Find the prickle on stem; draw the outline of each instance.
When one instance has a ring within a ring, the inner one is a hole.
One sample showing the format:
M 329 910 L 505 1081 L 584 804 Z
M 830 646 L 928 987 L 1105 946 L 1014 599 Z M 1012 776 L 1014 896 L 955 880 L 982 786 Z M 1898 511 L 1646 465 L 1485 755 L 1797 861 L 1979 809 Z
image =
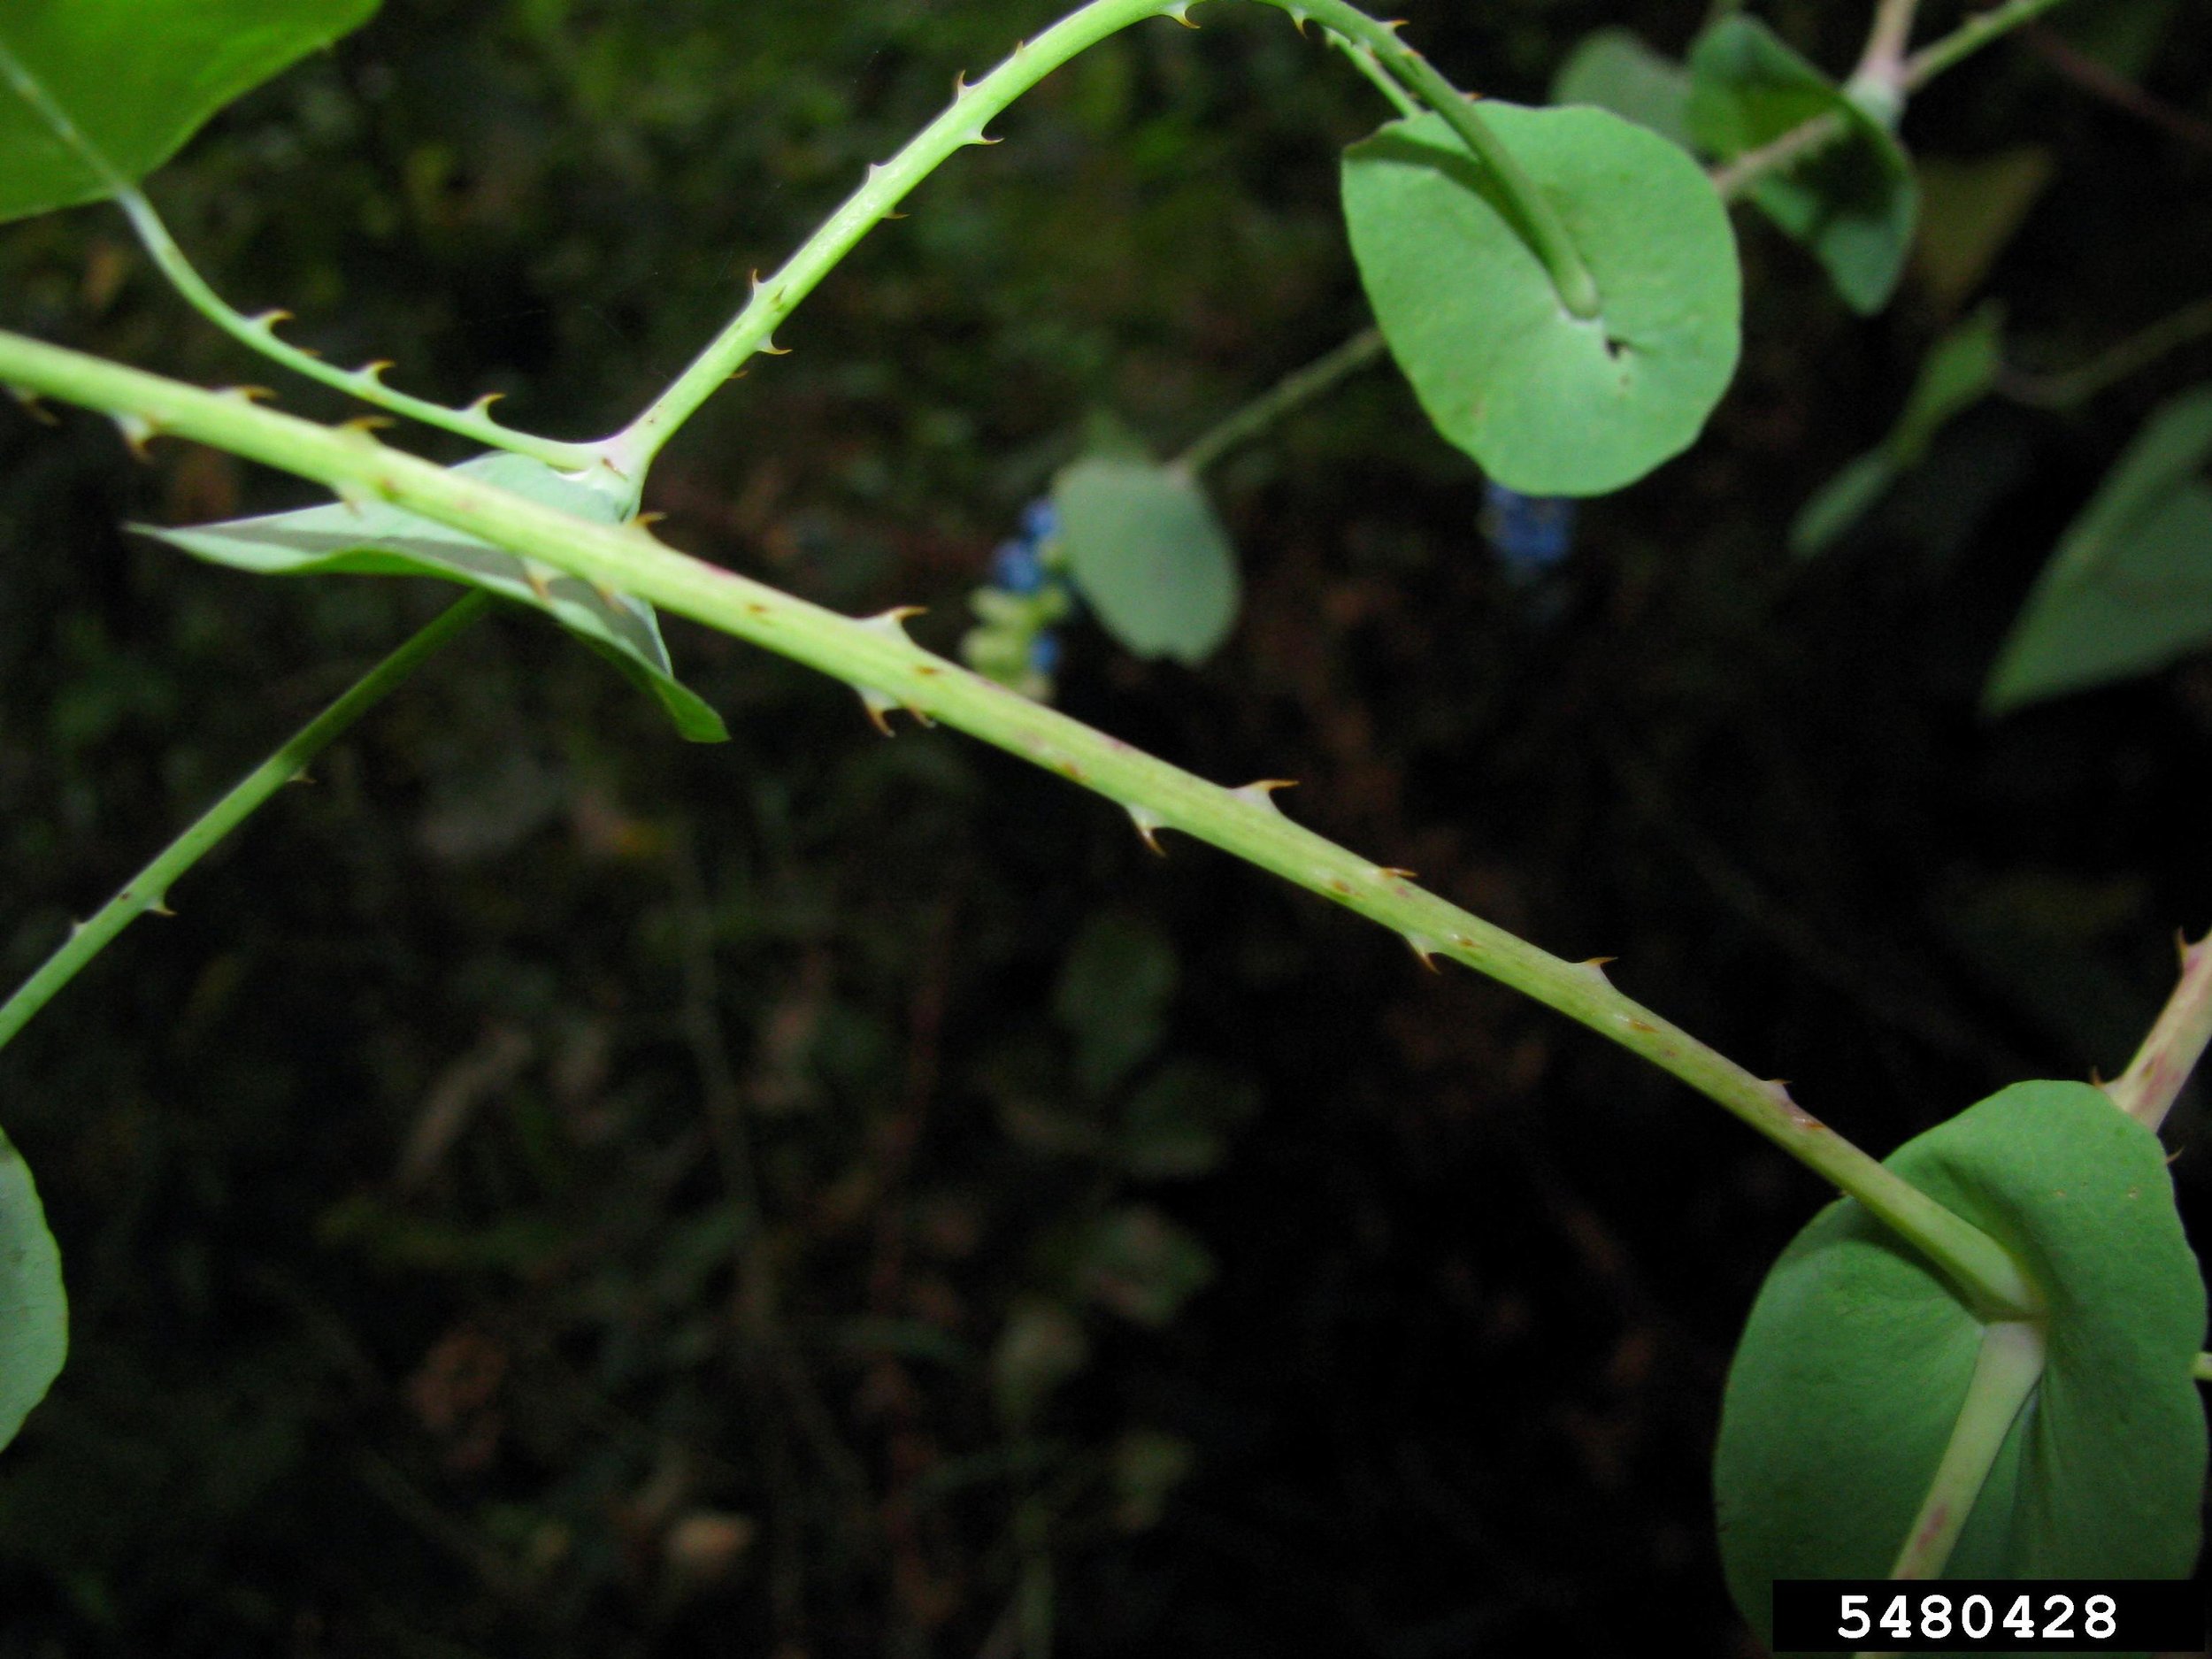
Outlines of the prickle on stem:
M 1280 816 L 1280 807 L 1271 799 L 1275 791 L 1296 787 L 1295 780 L 1268 779 L 1257 780 L 1230 791 L 1233 795 L 1249 803 L 1264 807 Z
M 127 411 L 112 413 L 111 418 L 134 457 L 142 462 L 150 459 L 145 445 L 160 432 L 157 424 L 145 417 Z
M 38 395 L 28 388 L 19 385 L 10 384 L 6 388 L 9 393 L 31 418 L 42 425 L 50 426 L 58 425 L 58 418 L 42 403 Z
M 1167 852 L 1156 839 L 1157 832 L 1168 826 L 1162 816 L 1150 809 L 1132 803 L 1125 807 L 1138 833 L 1153 855 L 1164 857 Z
M 1401 935 L 1425 968 L 1432 973 L 1441 973 L 1435 961 L 1435 954 L 1439 947 L 1437 941 L 1417 933 L 1407 932 Z
M 883 735 L 888 737 L 896 735 L 887 717 L 891 710 L 902 708 L 926 728 L 935 724 L 923 710 L 872 687 L 856 684 L 854 687 L 870 720 Z
M 905 631 L 904 623 L 907 618 L 926 614 L 926 607 L 902 604 L 859 620 L 859 625 L 880 634 L 895 639 L 902 644 L 912 643 Z

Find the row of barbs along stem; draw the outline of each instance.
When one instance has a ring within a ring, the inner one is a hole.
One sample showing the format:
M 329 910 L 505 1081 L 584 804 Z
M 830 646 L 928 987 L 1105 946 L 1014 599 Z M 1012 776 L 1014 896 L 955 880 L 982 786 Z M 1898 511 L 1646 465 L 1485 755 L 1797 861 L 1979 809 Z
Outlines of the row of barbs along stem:
M 1412 885 L 1410 873 L 1377 865 L 1289 821 L 1275 806 L 1271 782 L 1233 790 L 1217 787 L 933 656 L 906 638 L 895 613 L 858 621 L 665 548 L 641 526 L 595 525 L 384 446 L 369 431 L 335 429 L 18 336 L 0 335 L 0 380 L 14 380 L 317 480 L 345 498 L 379 499 L 591 581 L 629 592 L 823 671 L 876 698 L 941 719 L 1121 803 L 1141 830 L 1178 829 L 1395 930 L 1424 956 L 1450 956 L 1589 1025 L 1692 1085 L 1868 1207 L 1949 1271 L 1978 1305 L 2016 1310 L 2036 1304 L 2034 1290 L 1996 1244 L 1797 1107 L 1781 1086 L 1761 1079 L 1614 989 L 1598 963 L 1568 964 Z
M 100 178 L 157 266 L 188 304 L 240 342 L 296 373 L 387 411 L 572 472 L 604 464 L 634 486 L 661 443 L 752 354 L 780 355 L 772 330 L 873 223 L 895 215 L 897 202 L 958 147 L 996 142 L 981 126 L 1059 65 L 1124 27 L 1157 15 L 1192 25 L 1188 13 L 1198 0 L 1094 0 L 1014 53 L 981 82 L 956 80 L 954 105 L 891 163 L 871 165 L 867 182 L 773 279 L 764 283 L 756 272 L 749 303 L 694 365 L 622 432 L 592 443 L 558 441 L 498 422 L 489 410 L 502 394 L 490 392 L 457 409 L 385 385 L 388 358 L 343 370 L 282 339 L 275 331 L 293 315 L 280 307 L 249 316 L 225 301 L 195 269 L 144 193 L 117 170 L 37 83 L 0 48 L 0 72 Z M 1376 20 L 1342 0 L 1258 0 L 1285 12 L 1301 29 L 1315 21 L 1363 67 L 1386 69 L 1386 93 L 1400 86 L 1437 111 L 1506 192 L 1569 312 L 1580 319 L 1596 315 L 1599 301 L 1594 281 L 1552 204 L 1484 123 L 1471 101 L 1395 34 L 1402 23 Z M 944 132 L 975 98 L 987 105 L 965 131 Z
M 622 433 L 597 443 L 567 443 L 504 426 L 488 414 L 495 393 L 457 410 L 416 397 L 382 383 L 388 359 L 344 371 L 280 338 L 275 328 L 292 315 L 280 308 L 249 317 L 224 300 L 191 264 L 151 203 L 2 46 L 0 73 L 92 170 L 123 211 L 157 269 L 193 308 L 241 342 L 300 375 L 398 415 L 572 472 L 605 463 L 625 476 L 639 470 L 690 410 L 678 407 L 681 378 Z M 987 142 L 981 123 L 1065 59 L 1120 27 L 1151 16 L 1168 16 L 1188 26 L 1192 0 L 1096 0 L 1016 53 L 984 82 L 956 81 L 954 107 L 902 154 L 910 179 L 887 178 L 898 165 L 871 166 L 868 180 L 809 247 L 834 240 L 826 268 L 872 223 L 895 212 L 897 199 L 961 144 Z M 1594 309 L 1594 290 L 1555 214 L 1456 89 L 1384 24 L 1340 0 L 1262 0 L 1286 12 L 1300 28 L 1313 19 L 1366 70 L 1386 64 L 1434 106 L 1525 205 L 1548 264 L 1555 268 L 1570 307 Z M 120 892 L 5 1006 L 18 1026 L 139 912 L 165 910 L 165 879 L 149 900 L 142 879 Z M 772 326 L 820 277 L 803 269 L 809 250 L 803 249 L 771 284 L 754 275 L 749 303 L 718 342 L 773 355 Z M 209 844 L 204 818 L 155 862 L 186 869 Z M 931 141 L 961 105 L 977 97 L 993 107 L 951 142 Z M 116 416 L 127 442 L 139 454 L 157 427 L 127 411 Z M 258 771 L 215 808 L 234 825 L 255 783 Z M 882 726 L 891 700 L 864 687 L 862 695 L 871 718 Z M 1156 850 L 1153 823 L 1133 807 L 1140 828 Z M 429 653 L 403 647 L 394 660 L 410 665 Z M 388 689 L 394 679 L 388 664 L 368 677 Z M 434 623 L 419 637 L 442 643 L 449 630 Z M 265 388 L 236 388 L 233 395 L 250 399 Z
M 1365 862 L 1302 831 L 1308 850 L 1323 852 L 1337 870 L 1300 870 L 1253 854 L 1248 825 L 1216 822 L 1210 833 L 1198 821 L 1175 819 L 1133 799 L 1125 803 L 1149 842 L 1160 828 L 1182 828 L 1372 916 L 1404 934 L 1426 961 L 1434 953 L 1452 954 L 1623 1041 L 1707 1093 L 1883 1213 L 1940 1258 L 1958 1266 L 1960 1244 L 1984 1246 L 1968 1256 L 1985 1255 L 1987 1242 L 1968 1229 L 1962 1241 L 1956 1219 L 1936 1210 L 1918 1194 L 1897 1190 L 1901 1185 L 1793 1105 L 1777 1085 L 1763 1083 L 1611 990 L 1597 964 L 1571 964 L 1553 958 L 1426 895 L 1417 895 L 1398 879 L 1402 872 L 1381 871 L 1399 898 L 1438 913 L 1425 918 L 1438 932 L 1425 933 L 1421 918 L 1393 920 L 1383 907 L 1359 904 L 1342 869 L 1371 873 Z M 1386 26 L 1335 0 L 1317 0 L 1297 6 L 1265 0 L 1300 19 L 1316 19 L 1352 42 L 1362 58 L 1392 65 L 1479 151 L 1497 150 L 1466 101 Z M 983 83 L 961 85 L 956 104 L 976 96 L 998 108 L 1078 50 L 1126 24 L 1160 14 L 1187 21 L 1187 4 L 1097 0 L 1025 49 L 1033 54 L 1025 65 L 1020 50 Z M 905 190 L 961 144 L 987 142 L 980 129 L 984 115 L 963 133 L 947 135 L 942 117 L 894 164 L 871 170 L 870 180 L 809 246 L 832 242 L 849 246 L 868 225 L 887 216 Z M 803 249 L 764 296 L 760 291 L 723 338 L 742 332 L 751 337 L 745 350 L 772 350 L 769 331 L 776 318 L 754 316 L 762 310 L 786 314 L 820 273 L 803 267 L 808 250 Z M 375 382 L 373 368 L 348 374 L 302 356 L 303 370 L 411 413 L 419 413 L 417 400 L 403 400 Z M 1215 795 L 1217 804 L 1263 810 L 1279 820 L 1266 785 L 1222 792 L 1180 773 L 1183 782 Z M 2002 1303 L 2018 1301 L 2016 1277 L 1985 1262 L 1966 1278 L 1998 1286 L 1985 1298 Z M 896 698 L 863 685 L 862 695 L 876 716 L 896 703 L 926 714 L 923 701 L 911 696 Z M 275 344 L 269 319 L 242 319 L 215 300 L 213 303 L 265 344 Z M 1014 721 L 1000 734 L 979 733 L 1018 751 L 1039 749 Z M 132 216 L 158 250 L 166 239 L 148 208 Z M 470 413 L 421 404 L 450 428 Z M 1087 747 L 1113 742 L 1070 722 Z M 150 433 L 154 424 L 125 411 L 119 418 Z M 897 630 L 895 615 L 861 626 Z M 502 427 L 497 441 L 510 447 L 518 434 Z M 580 447 L 602 456 L 621 435 L 603 445 Z M 163 264 L 186 269 L 179 254 Z M 670 412 L 665 393 L 654 410 Z M 840 246 L 822 265 L 834 265 Z

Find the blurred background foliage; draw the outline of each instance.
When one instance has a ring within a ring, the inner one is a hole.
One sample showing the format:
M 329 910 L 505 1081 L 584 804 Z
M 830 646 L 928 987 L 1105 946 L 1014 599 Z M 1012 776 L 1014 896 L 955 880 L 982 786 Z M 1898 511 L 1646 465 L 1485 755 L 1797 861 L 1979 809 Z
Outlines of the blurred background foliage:
M 70 1369 L 0 1465 L 0 1654 L 585 1655 L 1461 1654 L 1640 1646 L 1657 1620 L 1711 1652 L 1745 1652 L 1714 1559 L 1706 1468 L 1729 1346 L 1768 1261 L 1824 1197 L 1814 1181 L 1670 1080 L 1466 974 L 1423 975 L 1397 941 L 1186 843 L 1156 862 L 1107 805 L 950 733 L 873 734 L 847 689 L 677 621 L 671 647 L 735 741 L 689 749 L 603 665 L 520 616 L 472 633 L 127 936 L 0 1061 L 7 1125 L 42 1177 L 75 1303 Z M 1744 373 L 1696 451 L 1588 509 L 1542 603 L 1485 549 L 1481 484 L 1386 368 L 1356 380 L 1216 475 L 1249 584 L 1237 634 L 1203 671 L 1134 663 L 1079 627 L 1060 675 L 1070 711 L 1213 778 L 1296 777 L 1293 814 L 1567 956 L 1615 955 L 1617 979 L 1880 1151 L 2013 1078 L 2116 1070 L 2170 985 L 2173 929 L 2212 922 L 2212 663 L 1981 720 L 1980 680 L 2046 551 L 2148 408 L 2212 368 L 2185 349 L 2062 416 L 1996 399 L 1951 425 L 1871 518 L 1817 565 L 1792 565 L 1785 529 L 1821 481 L 1887 432 L 1929 343 L 1985 296 L 2003 299 L 2022 372 L 2063 370 L 2203 291 L 2212 264 L 2212 35 L 2161 0 L 2083 0 L 1935 86 L 1907 119 L 1929 196 L 1914 277 L 1886 315 L 1852 318 L 1801 252 L 1740 214 L 1750 298 Z M 1386 114 L 1360 80 L 1263 9 L 1207 5 L 1199 32 L 1148 25 L 1058 73 L 872 239 L 667 455 L 647 495 L 670 541 L 849 611 L 926 603 L 923 638 L 949 649 L 994 546 L 1102 413 L 1169 448 L 1366 323 L 1335 211 L 1335 152 Z M 235 303 L 297 311 L 291 338 L 452 402 L 501 389 L 516 423 L 585 437 L 623 419 L 854 182 L 1050 11 L 1037 0 L 510 0 L 474 8 L 391 0 L 373 27 L 229 111 L 152 186 L 183 242 Z M 312 500 L 299 484 L 171 443 L 135 465 L 103 421 L 0 417 L 0 971 L 16 979 L 192 812 L 443 600 L 425 583 L 255 583 L 124 532 Z M 199 381 L 267 378 L 160 287 L 105 209 L 13 226 L 0 242 L 5 323 Z M 1697 0 L 1408 2 L 1412 35 L 1463 84 L 1532 102 L 1582 34 L 1620 23 L 1678 52 L 1704 16 Z M 1832 70 L 1848 65 L 1864 8 L 1785 0 L 1770 19 Z M 2185 1213 L 2212 1215 L 2195 1102 L 2177 1119 Z

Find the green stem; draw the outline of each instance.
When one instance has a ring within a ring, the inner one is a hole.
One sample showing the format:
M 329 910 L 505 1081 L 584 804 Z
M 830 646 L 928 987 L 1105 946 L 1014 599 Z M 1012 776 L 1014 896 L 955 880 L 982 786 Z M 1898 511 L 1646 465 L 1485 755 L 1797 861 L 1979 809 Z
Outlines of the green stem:
M 378 703 L 424 660 L 490 607 L 488 595 L 474 592 L 452 605 L 380 662 L 328 708 L 311 721 L 197 818 L 89 919 L 73 927 L 69 939 L 0 1007 L 0 1048 L 4 1047 L 37 1012 L 131 922 L 148 911 L 165 914 L 165 897 L 171 886 L 222 839 L 301 772 L 312 758 Z
M 2102 1087 L 2122 1110 L 2155 1132 L 2212 1039 L 2212 933 L 2193 946 L 2182 944 L 2180 979 L 2124 1073 Z
M 2055 8 L 2062 0 L 2008 0 L 1970 19 L 1938 41 L 1906 59 L 1901 82 L 1902 89 L 1909 94 L 1996 39 Z
M 750 302 L 655 400 L 605 446 L 618 472 L 640 477 L 670 436 L 756 353 L 778 354 L 773 331 L 877 224 L 892 216 L 910 193 L 960 149 L 998 142 L 985 135 L 987 125 L 1053 70 L 1127 27 L 1153 17 L 1184 14 L 1194 0 L 1093 0 L 1033 41 L 1023 42 L 999 66 L 973 85 L 957 79 L 953 103 L 887 163 L 870 165 L 865 180 L 783 265 L 764 280 L 757 275 Z
M 1410 119 L 1421 113 L 1420 106 L 1396 81 L 1382 69 L 1371 51 L 1333 31 L 1326 31 L 1327 38 L 1398 111 L 1402 118 Z
M 465 409 L 450 408 L 382 386 L 379 377 L 389 364 L 376 362 L 351 371 L 342 370 L 277 337 L 274 329 L 291 314 L 280 309 L 250 318 L 228 304 L 193 267 L 148 199 L 94 144 L 22 63 L 0 42 L 0 78 L 4 80 L 90 170 L 122 209 L 149 255 L 180 295 L 208 320 L 257 352 L 303 376 L 382 409 L 494 447 L 522 453 L 564 470 L 579 471 L 597 462 L 601 452 L 595 445 L 562 442 L 510 428 L 491 419 L 488 409 L 497 395 L 488 395 Z
M 2062 0 L 2009 0 L 1960 25 L 1954 31 L 1906 59 L 1897 78 L 1896 91 L 1902 96 L 1916 92 L 1929 81 L 2013 29 L 2061 4 Z M 1712 180 L 1724 200 L 1737 200 L 1765 177 L 1793 166 L 1845 136 L 1846 123 L 1832 111 L 1814 118 L 1758 149 L 1738 157 L 1715 170 Z
M 2039 1323 L 1999 1321 L 1987 1325 L 1960 1413 L 1924 1501 L 1888 1576 L 1896 1580 L 1922 1580 L 1939 1577 L 2012 1425 L 2045 1369 L 2047 1348 L 2046 1332 Z
M 1430 65 L 1424 56 L 1398 39 L 1393 26 L 1371 19 L 1342 0 L 1263 0 L 1317 22 L 1365 47 L 1384 67 L 1440 114 L 1495 179 L 1517 214 L 1532 249 L 1545 266 L 1565 309 L 1578 319 L 1589 320 L 1598 316 L 1601 301 L 1595 282 L 1549 198 L 1541 192 L 1478 114 L 1475 104 Z
M 1899 89 L 1919 0 L 1878 0 L 1874 19 L 1858 64 L 1850 78 L 1853 83 L 1866 81 L 1886 88 L 1894 96 Z
M 1386 348 L 1379 331 L 1371 327 L 1355 335 L 1319 358 L 1287 374 L 1273 387 L 1223 419 L 1187 447 L 1173 463 L 1194 476 L 1204 472 L 1234 449 L 1263 434 L 1280 420 L 1329 391 L 1350 375 L 1382 358 Z
M 1564 962 L 1415 886 L 1408 873 L 1375 864 L 1293 823 L 1273 806 L 1268 785 L 1226 788 L 1205 781 L 922 649 L 905 636 L 895 614 L 851 619 L 659 544 L 642 526 L 590 524 L 384 446 L 365 430 L 326 428 L 281 412 L 12 334 L 0 333 L 0 381 L 130 419 L 139 427 L 196 440 L 323 483 L 349 499 L 380 499 L 591 581 L 627 592 L 849 682 L 874 710 L 902 706 L 966 732 L 1120 803 L 1147 836 L 1171 828 L 1208 842 L 1394 930 L 1425 958 L 1443 955 L 1505 983 L 1596 1030 L 1698 1089 L 1869 1208 L 1942 1267 L 1984 1317 L 2031 1317 L 2040 1303 L 2034 1287 L 2006 1249 L 1799 1108 L 1782 1084 L 1760 1079 L 1614 989 L 1598 964 Z
M 1193 0 L 1093 0 L 1012 53 L 980 81 L 957 81 L 953 103 L 887 162 L 870 165 L 864 180 L 786 263 L 764 280 L 757 275 L 751 300 L 649 405 L 597 449 L 624 477 L 641 477 L 669 437 L 756 353 L 777 354 L 773 332 L 874 227 L 894 214 L 910 192 L 960 149 L 998 142 L 986 136 L 985 127 L 1027 90 L 1082 51 L 1135 23 L 1164 15 L 1186 22 Z M 1596 288 L 1555 210 L 1478 117 L 1468 99 L 1383 25 L 1340 0 L 1260 0 L 1300 18 L 1310 18 L 1363 49 L 1438 111 L 1494 173 L 1525 219 L 1527 233 L 1573 315 L 1587 319 L 1598 311 Z
M 2205 297 L 2162 318 L 2074 369 L 2053 374 L 2008 373 L 2000 388 L 2015 400 L 2041 408 L 2062 410 L 2075 407 L 2170 353 L 2212 335 L 2212 296 Z

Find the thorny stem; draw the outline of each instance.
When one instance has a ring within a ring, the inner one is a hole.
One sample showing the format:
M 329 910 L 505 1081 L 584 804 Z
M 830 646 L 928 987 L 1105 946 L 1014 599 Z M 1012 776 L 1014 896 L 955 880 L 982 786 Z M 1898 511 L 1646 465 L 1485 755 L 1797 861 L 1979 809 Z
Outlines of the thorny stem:
M 166 914 L 165 897 L 172 885 L 220 841 L 288 783 L 299 777 L 308 763 L 396 687 L 419 664 L 491 607 L 490 596 L 477 591 L 462 598 L 387 657 L 333 703 L 259 764 L 166 847 L 88 920 L 74 926 L 69 938 L 0 1008 L 0 1048 L 130 922 L 147 911 Z
M 1093 0 L 1033 40 L 1019 44 L 1005 61 L 979 81 L 956 81 L 954 102 L 889 161 L 871 165 L 865 180 L 785 264 L 757 284 L 750 302 L 630 425 L 596 448 L 624 477 L 638 478 L 674 431 L 756 353 L 778 354 L 773 332 L 875 225 L 895 215 L 902 201 L 959 149 L 999 142 L 986 135 L 987 124 L 1054 70 L 1120 30 L 1153 17 L 1172 17 L 1186 23 L 1193 0 Z M 1310 18 L 1357 45 L 1443 116 L 1517 204 L 1533 245 L 1574 316 L 1589 318 L 1598 308 L 1594 286 L 1553 208 L 1478 116 L 1469 100 L 1385 26 L 1340 0 L 1260 0 L 1300 19 Z
M 1443 955 L 1498 979 L 1593 1028 L 1695 1087 L 1863 1203 L 1940 1266 L 1984 1318 L 2035 1317 L 2041 1298 L 2005 1248 L 1799 1108 L 1782 1084 L 1759 1078 L 1614 989 L 1597 963 L 1569 964 L 1415 886 L 1409 873 L 1375 864 L 1291 822 L 1271 803 L 1272 781 L 1229 789 L 1208 782 L 922 649 L 904 635 L 896 614 L 852 619 L 663 546 L 641 525 L 593 525 L 388 448 L 362 429 L 333 428 L 19 335 L 0 332 L 0 380 L 314 479 L 349 499 L 377 499 L 646 600 L 847 681 L 875 713 L 898 706 L 958 728 L 1122 803 L 1146 838 L 1171 828 L 1213 845 L 1398 932 L 1425 960 Z
M 1202 434 L 1177 457 L 1173 464 L 1194 476 L 1203 473 L 1232 450 L 1262 434 L 1284 418 L 1331 390 L 1342 380 L 1381 358 L 1386 348 L 1379 330 L 1371 327 L 1357 334 L 1321 357 L 1289 373 L 1273 386 Z
M 2126 1071 L 2101 1087 L 2122 1110 L 2155 1132 L 2212 1039 L 2212 933 L 2193 945 L 2182 942 L 2180 979 Z
M 1563 304 L 1572 317 L 1586 321 L 1597 317 L 1601 302 L 1595 282 L 1550 200 L 1534 184 L 1481 119 L 1473 105 L 1417 51 L 1398 40 L 1393 26 L 1379 22 L 1340 0 L 1263 0 L 1290 12 L 1294 19 L 1305 16 L 1365 47 L 1384 67 L 1438 112 L 1497 180 L 1524 221 L 1521 228 L 1546 268 Z
M 0 79 L 4 79 L 78 157 L 120 206 L 155 265 L 188 303 L 219 327 L 252 349 L 301 375 L 380 408 L 496 448 L 526 455 L 563 470 L 579 471 L 599 459 L 595 445 L 563 442 L 505 426 L 488 413 L 495 395 L 488 395 L 465 409 L 453 409 L 385 387 L 379 377 L 391 365 L 379 361 L 351 371 L 341 369 L 277 337 L 275 327 L 291 315 L 279 309 L 250 318 L 227 303 L 191 265 L 149 200 L 88 137 L 22 63 L 0 42 Z

